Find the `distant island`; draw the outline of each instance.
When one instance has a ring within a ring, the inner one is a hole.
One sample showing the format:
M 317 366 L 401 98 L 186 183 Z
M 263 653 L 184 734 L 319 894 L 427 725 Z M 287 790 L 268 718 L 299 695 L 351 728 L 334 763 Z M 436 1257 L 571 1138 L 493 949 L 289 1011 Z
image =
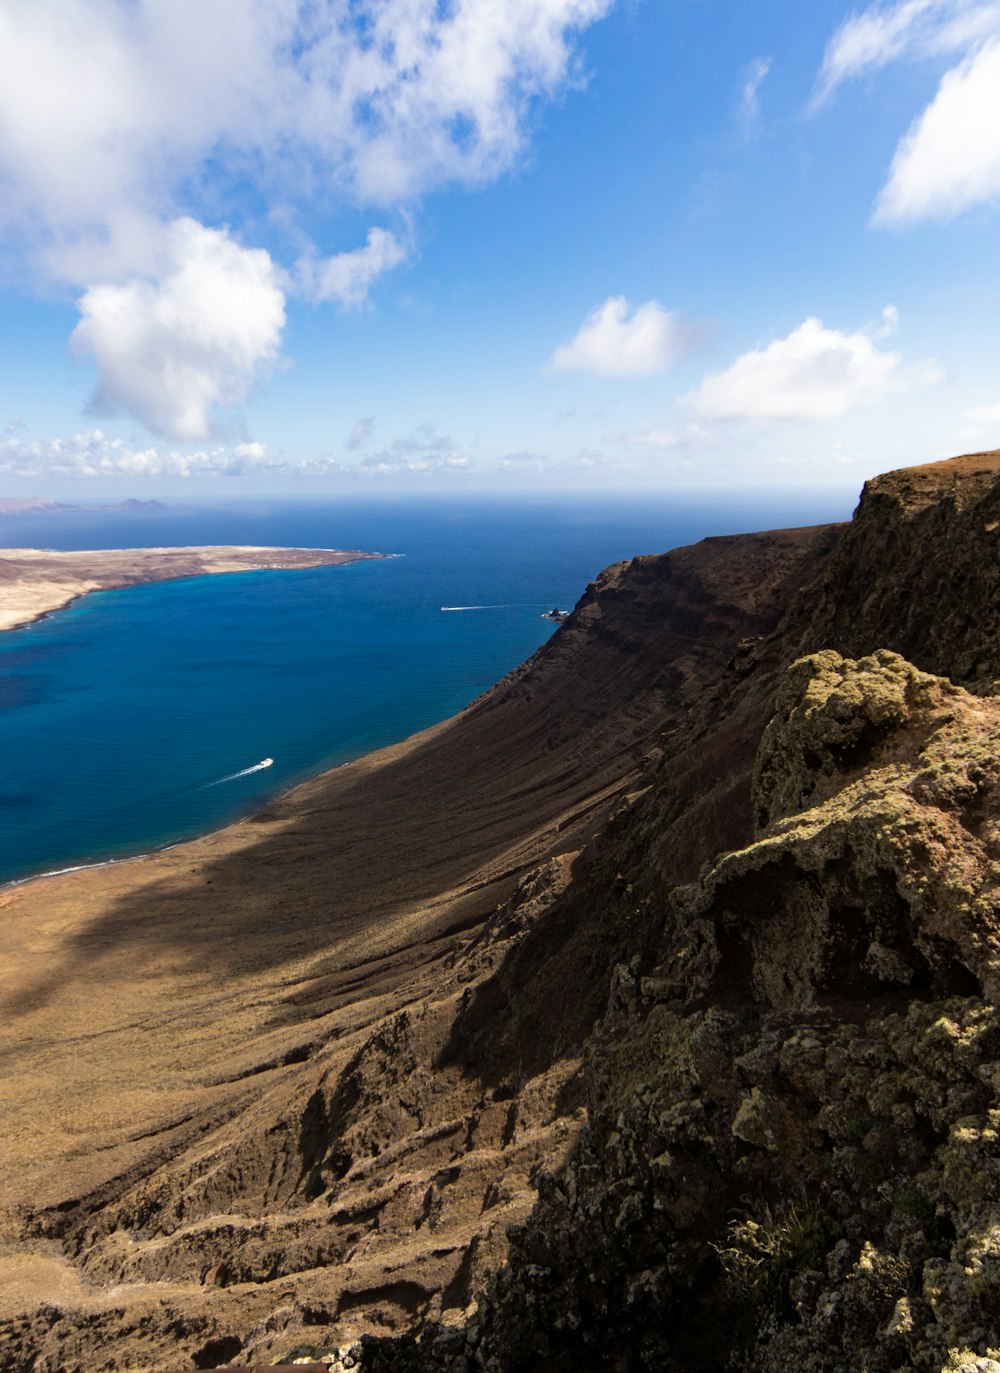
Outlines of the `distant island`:
M 21 627 L 93 591 L 123 588 L 137 584 L 195 576 L 264 569 L 298 569 L 342 564 L 385 556 L 374 552 L 246 546 L 196 546 L 62 552 L 36 549 L 0 549 L 0 631 Z
M 13 497 L 0 499 L 0 515 L 43 514 L 52 514 L 82 511 L 110 511 L 146 513 L 153 513 L 176 508 L 154 499 L 145 500 L 130 498 L 116 504 L 80 505 L 39 497 Z

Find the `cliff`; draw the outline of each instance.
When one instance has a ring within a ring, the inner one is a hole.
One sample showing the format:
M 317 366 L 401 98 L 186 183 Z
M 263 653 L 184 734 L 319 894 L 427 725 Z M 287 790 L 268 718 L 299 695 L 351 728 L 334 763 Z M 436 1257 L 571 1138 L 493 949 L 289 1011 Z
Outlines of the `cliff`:
M 568 1166 L 544 1182 L 539 1202 L 466 1327 L 359 1347 L 365 1369 L 614 1370 L 896 1371 L 1000 1368 L 1000 1232 L 998 972 L 1000 961 L 1000 720 L 996 577 L 1000 454 L 890 474 L 870 484 L 822 579 L 742 668 L 739 690 L 726 687 L 687 727 L 702 749 L 755 698 L 768 700 L 752 773 L 739 776 L 754 829 L 684 882 L 673 830 L 685 827 L 674 761 L 665 759 L 645 795 L 605 831 L 603 917 L 621 933 L 606 1007 L 587 1044 L 582 1072 L 588 1119 Z M 774 655 L 814 650 L 782 666 Z
M 324 1354 L 341 1368 L 451 1370 L 881 1370 L 1000 1368 L 1000 1026 L 996 1014 L 1000 859 L 1000 673 L 997 525 L 1000 453 L 887 475 L 868 485 L 852 525 L 720 539 L 608 569 L 542 651 L 452 722 L 311 784 L 240 827 L 147 861 L 6 892 L 8 1034 L 4 1096 L 22 1123 L 2 1152 L 0 1369 L 183 1368 Z M 46 1102 L 31 1105 L 41 1080 L 58 1084 Z

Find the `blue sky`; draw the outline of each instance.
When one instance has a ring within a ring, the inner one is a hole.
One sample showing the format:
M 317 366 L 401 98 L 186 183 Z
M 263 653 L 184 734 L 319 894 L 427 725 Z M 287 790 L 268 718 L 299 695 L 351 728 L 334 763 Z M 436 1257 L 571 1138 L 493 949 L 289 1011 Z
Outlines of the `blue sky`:
M 854 6 L 833 0 L 310 0 L 6 0 L 0 16 L 0 493 L 76 497 L 424 490 L 650 490 L 855 485 L 878 470 L 1000 444 L 1000 385 L 995 338 L 1000 296 L 1000 0 L 897 0 Z

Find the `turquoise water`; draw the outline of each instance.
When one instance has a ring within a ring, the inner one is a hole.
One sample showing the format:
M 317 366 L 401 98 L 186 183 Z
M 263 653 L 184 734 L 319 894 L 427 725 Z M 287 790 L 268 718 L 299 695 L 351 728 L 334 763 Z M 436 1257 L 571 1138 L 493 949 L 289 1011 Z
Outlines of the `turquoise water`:
M 137 853 L 206 831 L 255 809 L 286 787 L 453 714 L 537 648 L 555 628 L 540 613 L 554 604 L 571 607 L 593 575 L 610 562 L 721 532 L 846 517 L 850 501 L 817 495 L 780 507 L 690 499 L 687 503 L 429 501 L 180 509 L 147 516 L 100 512 L 0 519 L 0 546 L 87 548 L 203 543 L 242 543 L 361 548 L 403 555 L 381 561 L 293 572 L 253 572 L 169 582 L 93 595 L 42 621 L 0 639 L 0 880 Z M 244 772 L 269 756 L 274 766 Z M 484 608 L 444 612 L 443 605 Z

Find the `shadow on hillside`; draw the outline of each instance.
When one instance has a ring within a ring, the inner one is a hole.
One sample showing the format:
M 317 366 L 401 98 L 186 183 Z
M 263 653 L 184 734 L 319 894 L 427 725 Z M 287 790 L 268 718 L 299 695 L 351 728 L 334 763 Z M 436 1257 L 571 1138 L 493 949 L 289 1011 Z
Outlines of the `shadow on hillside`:
M 503 899 L 519 869 L 565 841 L 558 826 L 594 794 L 629 773 L 657 730 L 660 696 L 654 691 L 644 705 L 629 700 L 629 717 L 616 721 L 612 704 L 581 699 L 578 707 L 518 680 L 503 686 L 461 716 L 408 743 L 342 768 L 268 807 L 236 829 L 129 866 L 136 881 L 70 937 L 61 960 L 3 1007 L 9 1017 L 36 1010 L 72 978 L 99 982 L 126 950 L 127 959 L 209 972 L 221 980 L 248 979 L 302 959 L 311 962 L 312 997 L 302 987 L 275 992 L 293 1002 L 317 996 L 316 980 L 328 973 L 341 988 L 363 982 L 362 965 L 473 923 Z M 25 898 L 43 912 L 50 889 L 44 881 L 27 890 Z
M 104 1000 L 123 959 L 141 976 L 210 974 L 221 990 L 300 963 L 296 980 L 261 987 L 260 994 L 295 1018 L 329 1010 L 323 994 L 360 995 L 370 966 L 400 954 L 419 962 L 421 945 L 476 922 L 508 894 L 513 878 L 554 849 L 576 847 L 664 729 L 678 727 L 714 691 L 741 639 L 773 629 L 807 573 L 815 577 L 835 543 L 838 527 L 719 538 L 610 569 L 586 594 L 576 612 L 532 659 L 458 717 L 392 749 L 348 765 L 274 803 L 242 826 L 129 867 L 130 885 L 67 940 L 62 960 L 5 1006 L 8 1017 L 39 1008 L 71 980 L 82 981 Z M 39 882 L 21 897 L 40 924 L 49 918 L 47 885 Z M 65 885 L 55 895 L 70 910 L 75 888 Z M 117 868 L 107 885 L 113 892 L 122 872 Z

